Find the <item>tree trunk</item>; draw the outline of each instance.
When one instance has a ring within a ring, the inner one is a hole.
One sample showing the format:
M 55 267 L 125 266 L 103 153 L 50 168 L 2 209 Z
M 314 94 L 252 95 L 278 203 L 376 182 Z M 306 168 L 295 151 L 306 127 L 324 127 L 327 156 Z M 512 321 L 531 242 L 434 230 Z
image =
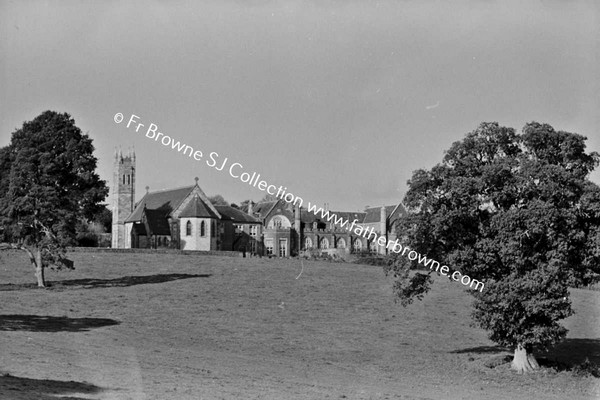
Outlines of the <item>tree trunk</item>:
M 45 287 L 44 268 L 42 261 L 42 254 L 41 249 L 38 248 L 36 252 L 35 259 L 35 275 L 37 279 L 38 287 Z
M 536 360 L 531 351 L 525 346 L 518 344 L 514 352 L 514 358 L 511 364 L 511 369 L 515 370 L 519 372 L 531 372 L 537 369 L 539 369 L 539 365 Z

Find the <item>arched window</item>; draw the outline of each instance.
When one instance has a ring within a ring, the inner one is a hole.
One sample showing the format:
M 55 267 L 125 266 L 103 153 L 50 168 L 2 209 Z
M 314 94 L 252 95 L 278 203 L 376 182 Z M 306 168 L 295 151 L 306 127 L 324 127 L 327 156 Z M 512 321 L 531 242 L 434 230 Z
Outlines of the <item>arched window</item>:
M 288 218 L 282 215 L 278 215 L 276 216 L 275 216 L 269 221 L 268 228 L 272 229 L 279 228 L 289 228 L 291 227 L 291 223 Z
M 191 236 L 192 234 L 192 225 L 191 221 L 188 220 L 186 224 L 186 236 Z
M 328 249 L 329 247 L 329 240 L 325 237 L 321 239 L 320 244 L 320 248 L 323 249 Z
M 125 180 L 126 178 L 124 173 L 123 178 L 123 184 L 125 184 Z
M 346 247 L 346 243 L 345 239 L 341 238 L 340 238 L 337 243 L 337 248 L 345 249 Z
M 362 244 L 361 240 L 357 238 L 354 242 L 354 248 L 357 252 L 358 251 L 362 250 Z
M 305 240 L 305 249 L 312 249 L 313 247 L 313 242 L 311 238 L 310 237 L 306 237 Z
M 206 232 L 205 231 L 206 227 L 205 225 L 205 221 L 201 221 L 200 228 L 200 236 L 202 237 L 206 236 Z

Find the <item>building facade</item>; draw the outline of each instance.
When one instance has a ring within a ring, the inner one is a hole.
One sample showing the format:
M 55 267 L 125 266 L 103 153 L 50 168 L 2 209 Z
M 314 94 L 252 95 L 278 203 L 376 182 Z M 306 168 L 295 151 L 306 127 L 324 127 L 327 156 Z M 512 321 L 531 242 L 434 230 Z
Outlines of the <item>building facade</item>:
M 135 154 L 124 155 L 119 152 L 115 156 L 114 164 L 115 176 L 113 191 L 113 215 L 112 248 L 169 248 L 185 250 L 224 251 L 262 251 L 262 247 L 257 242 L 261 240 L 262 225 L 259 220 L 235 208 L 224 205 L 213 205 L 199 186 L 197 177 L 193 186 L 150 192 L 148 186 L 144 196 L 136 203 L 134 199 L 135 193 L 133 186 L 135 179 Z
M 334 223 L 327 218 L 323 219 L 303 208 L 295 206 L 282 200 L 269 202 L 262 202 L 255 205 L 250 203 L 247 210 L 248 214 L 260 220 L 263 226 L 263 242 L 266 255 L 281 257 L 295 256 L 304 251 L 314 250 L 338 255 L 367 252 L 374 254 L 387 254 L 386 246 L 381 246 L 374 242 L 375 235 L 365 237 L 347 229 Z M 366 208 L 364 212 L 326 211 L 350 223 L 356 221 L 355 225 L 371 230 L 379 237 L 385 237 L 386 241 L 398 238 L 396 231 L 396 221 L 406 213 L 404 207 L 400 204 L 392 206 L 386 206 L 371 208 Z
M 112 248 L 171 248 L 184 250 L 225 251 L 242 251 L 262 255 L 280 257 L 298 256 L 303 251 L 315 251 L 341 255 L 366 252 L 378 254 L 387 254 L 387 247 L 378 245 L 373 237 L 364 237 L 304 209 L 281 200 L 255 203 L 250 202 L 244 207 L 236 208 L 225 205 L 213 205 L 198 184 L 198 178 L 193 186 L 150 192 L 147 186 L 145 196 L 135 203 L 135 153 L 124 155 L 120 152 L 114 156 Z M 406 213 L 401 203 L 393 206 L 367 208 L 362 212 L 326 211 L 373 232 L 387 240 L 396 240 L 395 222 Z

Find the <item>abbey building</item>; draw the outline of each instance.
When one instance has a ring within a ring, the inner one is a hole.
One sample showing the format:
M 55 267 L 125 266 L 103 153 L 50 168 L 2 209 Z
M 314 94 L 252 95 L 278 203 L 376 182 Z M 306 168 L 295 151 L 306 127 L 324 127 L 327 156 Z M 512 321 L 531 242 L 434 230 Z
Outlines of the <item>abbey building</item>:
M 367 252 L 385 254 L 386 248 L 318 216 L 301 207 L 281 200 L 255 203 L 251 202 L 241 209 L 225 205 L 213 205 L 200 187 L 196 177 L 195 184 L 185 187 L 150 192 L 147 188 L 142 198 L 135 202 L 136 157 L 133 152 L 124 155 L 120 152 L 115 153 L 112 200 L 113 221 L 112 232 L 112 248 L 169 248 L 185 250 L 222 251 L 246 251 L 253 254 L 283 257 L 296 256 L 303 251 L 314 250 L 331 253 L 348 253 Z M 396 240 L 395 223 L 406 212 L 401 204 L 390 206 L 368 208 L 361 212 L 330 211 L 338 216 L 368 229 L 389 240 Z

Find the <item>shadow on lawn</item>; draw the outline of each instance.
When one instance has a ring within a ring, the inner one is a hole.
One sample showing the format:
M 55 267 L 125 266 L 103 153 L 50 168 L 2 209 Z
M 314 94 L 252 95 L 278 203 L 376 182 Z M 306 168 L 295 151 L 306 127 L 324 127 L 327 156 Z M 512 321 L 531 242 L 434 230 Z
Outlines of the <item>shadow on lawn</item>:
M 0 315 L 0 331 L 20 331 L 43 332 L 77 332 L 88 331 L 91 329 L 120 324 L 120 322 L 115 320 L 103 318 L 73 318 L 53 316 L 25 315 Z
M 600 339 L 573 338 L 571 339 L 567 339 L 555 346 L 542 356 L 548 359 L 554 359 L 570 365 L 575 365 L 583 363 L 587 359 L 592 363 L 600 366 Z
M 103 389 L 92 384 L 80 382 L 36 379 L 12 376 L 8 374 L 0 374 L 0 398 L 4 399 L 17 398 L 28 398 L 39 400 L 55 400 L 61 398 L 75 400 L 81 400 L 90 399 L 86 395 L 101 393 Z M 84 395 L 87 397 L 77 397 L 78 394 Z
M 552 368 L 558 371 L 566 371 L 581 369 L 592 371 L 592 375 L 599 377 L 600 369 L 600 339 L 575 338 L 571 338 L 563 341 L 546 352 L 534 352 L 537 360 L 540 366 Z M 493 357 L 486 361 L 486 366 L 491 368 L 512 361 L 512 351 L 506 348 L 499 346 L 481 346 L 477 347 L 456 350 L 449 352 L 458 354 L 469 353 L 485 354 L 488 353 L 502 353 Z
M 468 348 L 458 350 L 450 351 L 449 353 L 461 354 L 468 353 L 486 354 L 487 353 L 500 353 L 505 352 L 508 350 L 506 348 L 499 346 L 480 346 L 476 347 Z
M 90 288 L 124 287 L 145 284 L 163 283 L 177 280 L 195 278 L 208 278 L 212 274 L 155 274 L 157 275 L 135 276 L 128 276 L 111 279 L 96 279 L 92 278 L 57 281 L 48 281 L 46 284 L 48 288 L 52 289 L 71 288 L 75 287 Z M 25 284 L 0 284 L 0 291 L 7 291 L 27 289 L 37 289 L 36 283 L 27 283 Z
M 591 362 L 600 365 L 600 339 L 575 338 L 571 338 L 563 341 L 552 348 L 547 352 L 535 352 L 537 357 L 548 359 L 556 359 L 569 364 L 579 364 L 583 362 L 587 359 Z M 505 353 L 507 352 L 512 354 L 512 350 L 499 346 L 481 346 L 477 347 L 456 350 L 449 352 L 458 354 L 469 353 L 485 354 L 488 353 Z

